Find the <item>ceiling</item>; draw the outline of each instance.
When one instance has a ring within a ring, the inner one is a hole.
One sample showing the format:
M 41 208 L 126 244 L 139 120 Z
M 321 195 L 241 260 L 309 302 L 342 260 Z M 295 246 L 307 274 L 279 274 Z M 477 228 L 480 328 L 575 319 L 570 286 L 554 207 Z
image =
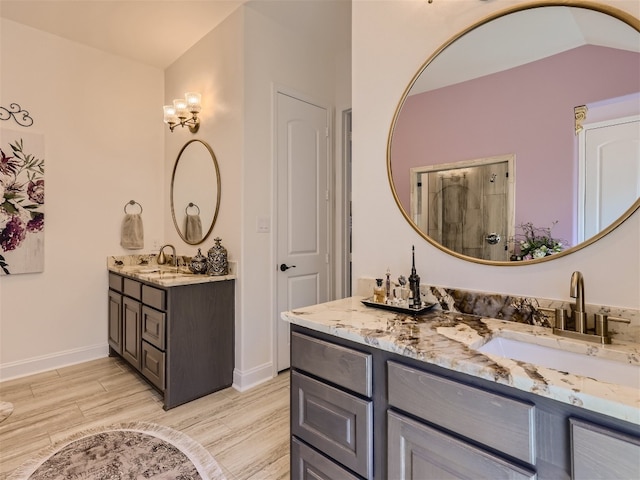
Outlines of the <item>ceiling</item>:
M 428 74 L 419 76 L 411 91 L 411 95 L 484 76 L 548 57 L 584 45 L 595 45 L 626 50 L 640 53 L 640 37 L 636 30 L 613 17 L 591 9 L 560 6 L 548 7 L 534 8 L 506 15 L 485 24 L 471 31 L 450 45 L 427 66 Z
M 351 0 L 191 0 L 0 0 L 0 16 L 7 19 L 104 51 L 163 69 L 170 65 L 185 52 L 242 5 L 246 3 L 254 9 L 288 27 L 310 36 L 321 38 L 331 48 L 343 48 L 350 43 Z

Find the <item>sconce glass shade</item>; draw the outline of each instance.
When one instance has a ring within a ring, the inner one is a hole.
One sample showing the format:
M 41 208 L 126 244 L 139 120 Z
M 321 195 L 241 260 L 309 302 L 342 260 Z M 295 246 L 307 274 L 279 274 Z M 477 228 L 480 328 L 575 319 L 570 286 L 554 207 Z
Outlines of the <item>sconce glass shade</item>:
M 185 99 L 174 99 L 173 101 L 173 105 L 175 109 L 176 114 L 178 118 L 185 118 L 188 116 L 188 112 L 187 103 Z
M 174 124 L 178 123 L 178 117 L 177 117 L 175 108 L 171 105 L 165 105 L 164 107 L 163 105 L 164 115 L 164 122 L 168 124 Z
M 194 92 L 186 92 L 185 97 L 186 101 L 189 112 L 193 114 L 200 112 L 201 108 L 201 94 Z
M 200 120 L 197 116 L 201 109 L 201 94 L 194 92 L 187 92 L 184 99 L 173 99 L 173 105 L 167 105 L 163 107 L 164 111 L 164 122 L 168 124 L 172 133 L 177 126 L 185 127 L 186 125 L 191 133 L 195 133 L 199 130 Z

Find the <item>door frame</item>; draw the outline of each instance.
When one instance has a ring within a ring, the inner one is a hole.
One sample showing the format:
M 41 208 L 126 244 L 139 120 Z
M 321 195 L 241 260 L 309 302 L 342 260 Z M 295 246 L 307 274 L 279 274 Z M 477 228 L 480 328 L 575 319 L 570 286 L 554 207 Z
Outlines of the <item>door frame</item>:
M 350 297 L 352 294 L 352 203 L 351 199 L 352 193 L 352 125 L 353 117 L 351 108 L 342 111 L 342 150 L 341 154 L 342 158 L 342 223 L 341 254 L 342 276 L 342 297 Z
M 278 133 L 278 122 L 277 99 L 279 94 L 283 94 L 326 110 L 327 114 L 327 187 L 329 194 L 327 221 L 327 247 L 329 258 L 328 267 L 328 299 L 334 299 L 333 289 L 335 284 L 333 262 L 334 254 L 333 249 L 334 235 L 335 184 L 334 165 L 333 107 L 309 95 L 284 85 L 272 83 L 271 116 L 272 125 L 271 132 L 271 163 L 273 191 L 271 197 L 271 210 L 274 215 L 271 223 L 274 227 L 272 234 L 271 257 L 272 271 L 271 280 L 272 302 L 271 341 L 272 345 L 271 358 L 273 377 L 278 375 L 277 357 L 278 353 L 278 330 L 277 323 L 280 319 L 280 313 L 278 309 L 277 287 L 278 283 L 278 228 L 278 193 L 279 186 L 277 181 L 278 173 L 277 143 Z
M 420 175 L 433 173 L 441 171 L 454 170 L 462 168 L 469 168 L 501 163 L 507 163 L 509 176 L 507 182 L 507 229 L 505 241 L 505 245 L 510 245 L 510 243 L 515 237 L 515 198 L 516 157 L 516 153 L 497 155 L 449 163 L 420 166 L 410 168 L 410 218 L 426 235 L 428 231 L 420 227 L 420 218 L 426 209 L 428 215 L 429 205 L 427 204 L 422 206 L 422 210 L 418 212 L 418 194 L 417 190 L 418 178 Z M 428 183 L 424 192 L 428 197 Z

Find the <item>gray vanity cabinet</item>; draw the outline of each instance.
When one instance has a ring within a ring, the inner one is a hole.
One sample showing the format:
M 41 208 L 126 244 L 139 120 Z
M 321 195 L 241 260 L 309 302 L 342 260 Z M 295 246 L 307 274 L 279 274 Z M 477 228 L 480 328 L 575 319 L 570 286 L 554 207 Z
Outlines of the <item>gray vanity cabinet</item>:
M 570 418 L 571 432 L 572 470 L 574 480 L 593 480 L 636 479 L 640 478 L 640 439 L 589 423 Z
M 164 408 L 168 409 L 232 385 L 234 358 L 234 330 L 235 280 L 224 280 L 167 287 L 161 287 L 109 272 L 109 339 L 110 353 L 120 355 L 164 396 Z
M 372 478 L 377 480 L 432 479 L 546 479 L 550 480 L 640 478 L 640 426 L 508 386 L 344 339 L 291 324 L 292 394 L 291 398 L 292 432 L 291 449 L 292 479 Z M 373 461 L 373 470 L 359 471 L 321 442 L 303 432 L 302 426 L 320 424 L 319 433 L 328 432 L 335 438 L 353 436 L 353 429 L 346 433 L 346 428 L 355 426 L 352 407 L 331 400 L 339 391 L 371 405 L 365 416 L 371 418 L 373 437 L 363 437 Z M 343 468 L 348 474 L 336 474 L 336 468 Z
M 292 356 L 291 387 L 291 430 L 292 438 L 291 473 L 292 479 L 318 478 L 340 480 L 350 478 L 373 478 L 373 403 L 370 397 L 372 388 L 371 355 L 303 335 L 293 333 L 291 342 Z

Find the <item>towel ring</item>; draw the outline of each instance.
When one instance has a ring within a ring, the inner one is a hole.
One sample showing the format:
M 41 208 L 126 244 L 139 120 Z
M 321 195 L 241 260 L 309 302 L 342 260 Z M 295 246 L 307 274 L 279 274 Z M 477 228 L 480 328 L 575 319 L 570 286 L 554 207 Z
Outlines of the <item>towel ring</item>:
M 130 200 L 126 205 L 125 203 L 124 210 L 125 214 L 128 214 L 127 209 L 127 208 L 130 204 L 131 206 L 136 205 L 140 208 L 140 215 L 143 211 L 143 209 L 141 205 L 141 204 L 133 200 Z
M 197 209 L 197 215 L 201 214 L 200 213 L 200 210 L 198 206 L 195 204 L 191 202 L 190 202 L 186 208 L 185 207 L 185 212 L 188 216 L 188 209 L 193 207 L 193 208 Z

